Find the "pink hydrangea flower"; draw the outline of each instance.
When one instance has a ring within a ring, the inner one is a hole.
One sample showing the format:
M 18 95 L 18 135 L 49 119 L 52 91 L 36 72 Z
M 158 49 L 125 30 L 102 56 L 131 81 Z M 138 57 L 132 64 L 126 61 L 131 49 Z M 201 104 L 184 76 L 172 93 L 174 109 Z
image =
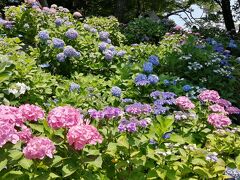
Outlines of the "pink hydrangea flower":
M 220 98 L 222 99 L 218 99 L 214 102 L 217 104 L 223 107 L 227 107 L 232 106 L 231 102 L 227 100 Z
M 183 110 L 189 110 L 195 108 L 195 105 L 190 101 L 188 97 L 184 96 L 181 96 L 177 98 L 175 102 L 177 106 L 178 106 Z
M 6 122 L 6 121 L 10 123 L 13 123 L 17 126 L 21 126 L 23 124 L 24 120 L 24 119 L 20 110 L 19 109 L 19 108 L 8 106 L 0 105 L 0 121 L 2 121 Z
M 25 120 L 33 121 L 37 121 L 39 119 L 43 119 L 45 115 L 44 112 L 41 107 L 35 105 L 25 104 L 23 106 L 22 104 L 19 108 L 19 109 L 22 113 L 22 117 L 23 116 Z
M 55 147 L 53 143 L 50 139 L 42 137 L 34 137 L 28 142 L 26 147 L 23 150 L 24 156 L 28 159 L 42 159 L 46 156 L 50 157 L 51 159 L 53 156 L 53 154 L 55 150 Z
M 73 15 L 73 17 L 77 18 L 82 17 L 82 14 L 79 12 L 74 12 Z
M 240 114 L 240 109 L 236 107 L 232 106 L 228 107 L 227 106 L 226 111 L 230 114 Z
M 102 137 L 101 135 L 95 127 L 91 125 L 82 125 L 78 126 L 75 126 L 70 128 L 67 134 L 67 139 L 69 144 L 74 146 L 74 149 L 79 150 L 83 149 L 87 144 L 93 144 L 95 145 L 98 141 L 98 143 L 102 143 Z
M 221 106 L 217 104 L 216 104 L 209 106 L 209 110 L 211 110 L 213 112 L 217 112 L 227 114 L 227 113 L 224 108 L 224 107 Z
M 32 138 L 32 133 L 31 128 L 30 130 L 27 126 L 23 125 L 22 124 L 21 130 L 22 131 L 18 132 L 18 137 L 19 135 L 20 140 L 26 143 Z
M 75 126 L 79 124 L 82 124 L 83 122 L 82 116 L 81 116 L 80 112 L 76 109 L 70 106 L 65 106 L 61 107 L 57 107 L 51 110 L 48 115 L 48 118 L 47 118 L 49 126 L 55 129 L 64 128 L 69 128 L 73 126 Z
M 13 142 L 11 143 L 15 144 L 19 141 L 19 137 L 17 133 L 16 129 L 14 129 L 14 124 L 13 124 L 6 122 L 2 122 L 1 120 L 0 125 L 0 147 L 1 147 L 8 142 Z
M 200 101 L 206 102 L 208 101 L 212 102 L 216 102 L 219 98 L 220 100 L 220 97 L 217 91 L 211 90 L 205 90 L 201 92 L 198 97 Z
M 217 128 L 220 128 L 228 126 L 231 124 L 231 120 L 226 116 L 222 114 L 214 113 L 213 113 L 209 115 L 208 118 L 208 123 L 212 125 Z

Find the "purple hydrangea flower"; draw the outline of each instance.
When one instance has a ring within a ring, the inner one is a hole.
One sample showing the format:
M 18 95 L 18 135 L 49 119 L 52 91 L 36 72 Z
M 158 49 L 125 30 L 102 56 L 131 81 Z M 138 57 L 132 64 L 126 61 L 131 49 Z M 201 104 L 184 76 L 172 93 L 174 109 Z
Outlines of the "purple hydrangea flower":
M 111 44 L 111 39 L 107 38 L 109 39 L 107 39 L 103 41 L 109 44 Z
M 66 57 L 65 57 L 64 53 L 59 53 L 59 55 L 58 53 L 56 57 L 59 62 L 64 62 Z
M 57 18 L 55 21 L 56 26 L 61 26 L 63 24 L 64 20 L 61 18 Z
M 100 40 L 105 41 L 109 38 L 110 34 L 108 32 L 102 31 L 100 33 L 99 31 L 99 36 Z
M 123 50 L 119 50 L 121 51 L 117 52 L 117 56 L 122 57 L 126 54 L 126 51 Z
M 158 76 L 154 75 L 149 75 L 148 77 L 148 81 L 152 84 L 156 84 L 160 81 L 159 80 Z
M 157 99 L 163 94 L 159 91 L 154 91 L 150 94 L 150 98 L 151 96 L 153 99 Z
M 75 83 L 71 83 L 70 86 L 69 91 L 72 92 L 75 90 L 79 91 L 80 87 L 80 85 Z
M 153 64 L 150 62 L 145 62 L 143 66 L 143 71 L 147 73 L 152 73 L 153 71 Z
M 106 50 L 108 43 L 104 42 L 101 42 L 99 45 L 99 49 L 102 51 Z
M 172 133 L 173 132 L 165 132 L 167 133 L 163 134 L 162 138 L 165 139 L 169 139 Z
M 49 35 L 47 31 L 46 30 L 42 30 L 44 31 L 40 31 L 38 34 L 38 37 L 42 40 L 48 40 L 49 39 Z
M 218 156 L 218 154 L 214 152 L 212 153 L 207 155 L 206 158 L 207 161 L 217 162 L 218 160 L 217 154 Z
M 144 120 L 140 120 L 138 124 L 140 127 L 146 128 L 149 124 L 147 120 L 143 119 Z
M 135 103 L 127 106 L 126 105 L 125 111 L 130 114 L 134 114 L 136 115 L 143 114 L 147 114 L 151 112 L 152 110 L 151 106 L 148 104 Z
M 100 120 L 104 119 L 104 112 L 102 111 L 98 111 L 94 109 L 89 109 L 88 112 L 91 118 L 98 120 Z
M 122 92 L 121 90 L 122 89 L 116 86 L 114 86 L 113 88 L 112 86 L 111 92 L 113 96 L 120 97 Z
M 105 56 L 105 59 L 108 60 L 112 60 L 115 54 L 115 51 L 113 51 L 108 49 L 103 52 Z
M 164 114 L 170 109 L 168 107 L 158 106 L 154 106 L 154 114 L 157 115 Z
M 144 86 L 150 84 L 150 82 L 145 74 L 138 74 L 135 79 L 135 84 L 138 86 Z
M 55 48 L 63 48 L 65 44 L 63 40 L 58 38 L 53 38 L 53 40 L 52 41 Z
M 127 131 L 130 132 L 136 132 L 137 130 L 137 122 L 134 121 L 130 121 L 126 126 Z
M 121 109 L 113 107 L 107 107 L 103 110 L 104 114 L 104 117 L 108 119 L 110 119 L 118 117 L 122 115 L 123 113 Z
M 80 53 L 77 51 L 71 46 L 67 46 L 64 48 L 64 52 L 63 52 L 66 57 L 76 57 L 80 56 Z
M 176 94 L 171 92 L 162 92 L 162 98 L 165 99 L 174 99 L 176 96 Z
M 66 37 L 72 40 L 77 38 L 78 36 L 78 32 L 74 29 L 72 28 L 68 30 L 65 34 Z
M 157 56 L 153 55 L 151 55 L 148 60 L 149 60 L 149 62 L 156 66 L 159 65 L 159 58 Z

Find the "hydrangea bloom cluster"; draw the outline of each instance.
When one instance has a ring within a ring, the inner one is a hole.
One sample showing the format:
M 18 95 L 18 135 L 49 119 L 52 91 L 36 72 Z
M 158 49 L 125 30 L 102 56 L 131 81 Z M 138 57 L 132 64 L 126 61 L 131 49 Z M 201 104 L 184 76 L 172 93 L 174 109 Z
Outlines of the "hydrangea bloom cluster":
M 185 96 L 181 96 L 177 98 L 175 104 L 176 102 L 177 107 L 178 106 L 183 110 L 188 110 L 196 108 L 195 107 L 195 105 L 190 101 L 188 97 Z
M 227 167 L 225 171 L 226 174 L 230 176 L 235 180 L 238 180 L 240 177 L 240 172 L 237 168 L 233 169 L 229 167 Z
M 113 88 L 112 86 L 111 92 L 113 96 L 120 97 L 122 92 L 121 90 L 122 89 L 116 86 L 114 86 Z
M 99 37 L 101 41 L 105 41 L 106 42 L 109 38 L 110 34 L 108 32 L 102 31 L 100 32 L 99 33 Z
M 125 119 L 125 118 L 120 121 L 118 128 L 119 132 L 132 132 L 132 133 L 137 131 L 139 127 L 140 128 L 144 128 L 148 127 L 149 123 L 150 125 L 150 121 L 149 119 L 145 119 L 139 120 L 133 117 L 134 118 L 130 118 L 130 120 Z
M 135 78 L 135 84 L 138 86 L 144 86 L 150 84 L 150 83 L 146 75 L 144 74 L 138 74 Z
M 208 118 L 208 123 L 212 125 L 217 128 L 222 128 L 230 125 L 231 124 L 231 120 L 226 116 L 223 114 L 215 113 L 213 113 L 209 115 Z
M 30 90 L 30 87 L 23 83 L 17 82 L 19 83 L 16 83 L 14 88 L 10 88 L 9 87 L 8 92 L 12 94 L 17 95 L 25 94 L 26 91 Z
M 157 84 L 159 81 L 159 79 L 157 75 L 151 74 L 148 76 L 148 82 L 149 80 L 150 84 Z
M 240 114 L 240 109 L 236 107 L 232 106 L 228 107 L 224 110 L 226 110 L 228 114 Z
M 58 55 L 57 53 L 56 59 L 60 62 L 64 62 L 66 58 L 67 57 L 63 54 L 65 53 L 59 53 Z
M 63 40 L 58 38 L 53 38 L 53 40 L 52 41 L 55 48 L 63 48 L 65 44 Z
M 176 111 L 172 112 L 174 113 L 174 117 L 176 121 L 186 120 L 190 119 L 188 120 L 193 120 L 197 118 L 197 117 L 196 113 L 190 112 Z
M 68 132 L 67 135 L 68 144 L 73 145 L 74 149 L 79 150 L 83 149 L 87 144 L 94 144 L 94 145 L 98 143 L 102 143 L 102 139 L 103 140 L 101 135 L 95 127 L 91 125 L 87 125 L 81 124 L 83 125 L 71 127 Z
M 54 129 L 65 128 L 69 128 L 76 125 L 84 123 L 83 122 L 82 117 L 79 111 L 76 109 L 70 106 L 62 106 L 52 109 L 49 113 L 47 119 L 49 126 L 53 128 Z
M 123 111 L 121 109 L 114 107 L 109 107 L 111 106 L 107 107 L 100 111 L 98 111 L 94 109 L 89 109 L 88 112 L 91 118 L 98 120 L 101 120 L 105 118 L 107 119 L 111 119 L 119 117 L 123 115 Z
M 70 86 L 69 91 L 72 92 L 75 90 L 79 91 L 80 87 L 80 85 L 75 83 L 71 83 Z
M 79 12 L 74 12 L 73 15 L 73 17 L 78 18 L 82 17 L 82 14 Z
M 122 57 L 126 54 L 126 51 L 122 50 L 121 50 L 117 52 L 117 56 Z
M 46 30 L 42 30 L 44 31 L 40 31 L 38 34 L 38 37 L 42 40 L 48 40 L 49 39 L 49 35 L 47 31 Z
M 114 50 L 107 49 L 102 53 L 105 55 L 105 59 L 108 60 L 112 60 L 114 57 L 116 53 L 116 51 Z
M 80 56 L 80 53 L 77 51 L 71 46 L 66 46 L 64 49 L 63 54 L 64 52 L 65 57 L 76 57 Z
M 52 158 L 55 150 L 55 147 L 53 143 L 50 139 L 42 137 L 34 137 L 28 142 L 26 147 L 23 149 L 23 153 L 26 158 L 29 159 L 42 159 L 46 156 Z
M 148 114 L 152 112 L 152 109 L 150 105 L 148 104 L 135 103 L 127 106 L 126 105 L 125 111 L 130 114 L 138 115 L 143 114 Z
M 206 156 L 206 160 L 208 161 L 217 162 L 218 160 L 218 156 L 217 158 L 218 154 L 216 152 L 212 152 L 214 153 L 211 153 Z
M 21 131 L 18 132 L 19 139 L 24 142 L 26 143 L 29 142 L 29 141 L 32 137 L 32 133 L 31 128 L 30 130 L 27 126 L 23 125 L 21 127 Z
M 61 18 L 57 18 L 55 21 L 56 26 L 61 26 L 63 24 L 64 20 Z
M 20 112 L 21 110 L 22 115 L 25 120 L 33 121 L 37 121 L 39 119 L 43 119 L 45 115 L 45 114 L 42 108 L 38 106 L 34 105 L 26 104 L 22 105 L 19 108 Z
M 200 101 L 205 102 L 209 102 L 207 101 L 211 102 L 214 102 L 218 100 L 219 98 L 220 100 L 220 97 L 217 91 L 211 90 L 205 90 L 201 92 L 198 97 Z
M 105 42 L 101 42 L 99 45 L 99 49 L 102 51 L 106 50 L 106 49 L 108 45 L 109 44 Z
M 143 66 L 143 71 L 147 73 L 152 73 L 153 71 L 153 64 L 150 62 L 145 62 Z
M 20 112 L 19 108 L 8 106 L 0 105 L 0 122 L 13 124 L 17 126 L 21 126 L 25 120 L 23 116 L 21 110 Z
M 14 127 L 14 124 L 12 124 L 8 122 L 4 122 L 1 120 L 0 123 L 0 147 L 1 147 L 8 142 L 10 142 L 14 144 L 16 144 L 19 140 L 19 136 L 17 135 L 17 131 Z M 1 117 L 0 118 L 1 119 Z
M 153 55 L 151 55 L 148 60 L 149 62 L 156 66 L 157 66 L 161 63 L 159 63 L 159 58 L 157 56 Z
M 73 30 L 72 28 L 68 30 L 65 34 L 66 37 L 72 40 L 76 39 L 78 37 L 78 33 L 74 28 Z
M 183 87 L 183 91 L 187 92 L 191 90 L 192 89 L 190 85 L 184 85 Z
M 165 114 L 169 109 L 170 108 L 165 106 L 167 105 L 171 105 L 175 104 L 175 97 L 176 95 L 174 93 L 170 92 L 165 92 L 155 91 L 150 94 L 150 95 L 154 100 L 155 98 L 154 105 L 154 109 L 153 107 L 154 114 L 158 115 L 161 114 Z
M 211 110 L 213 112 L 227 114 L 227 113 L 224 108 L 225 107 L 223 107 L 218 104 L 214 104 L 214 105 L 209 106 L 209 110 Z

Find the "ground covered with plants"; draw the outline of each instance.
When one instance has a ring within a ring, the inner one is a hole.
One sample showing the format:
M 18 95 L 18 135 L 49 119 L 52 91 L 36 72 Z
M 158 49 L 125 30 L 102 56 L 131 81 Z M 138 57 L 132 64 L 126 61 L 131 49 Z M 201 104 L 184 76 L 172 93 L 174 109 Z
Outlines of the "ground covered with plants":
M 83 20 L 77 12 L 72 15 L 67 9 L 53 5 L 49 8 L 39 8 L 36 4 L 5 8 L 6 19 L 0 19 L 0 151 L 0 175 L 2 179 L 120 179 L 124 180 L 145 179 L 219 179 L 240 179 L 240 126 L 240 105 L 240 58 L 234 53 L 239 47 L 238 41 L 232 39 L 223 33 L 213 33 L 209 36 L 209 30 L 197 32 L 185 31 L 171 22 L 165 20 L 154 22 L 149 18 L 138 18 L 129 23 L 127 27 L 121 28 L 116 18 L 90 17 Z

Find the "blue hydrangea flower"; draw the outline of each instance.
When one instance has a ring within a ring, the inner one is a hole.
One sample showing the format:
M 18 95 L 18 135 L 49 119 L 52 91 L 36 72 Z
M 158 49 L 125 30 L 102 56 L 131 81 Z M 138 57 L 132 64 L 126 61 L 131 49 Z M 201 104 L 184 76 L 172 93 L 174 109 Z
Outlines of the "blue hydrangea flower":
M 120 97 L 122 92 L 121 90 L 122 89 L 116 86 L 114 86 L 113 88 L 112 86 L 111 92 L 113 96 Z
M 138 74 L 135 78 L 135 84 L 138 86 L 144 86 L 150 84 L 150 82 L 145 74 Z
M 115 51 L 115 48 L 112 44 L 108 49 L 112 51 Z
M 227 167 L 225 171 L 225 175 L 226 174 L 230 176 L 235 180 L 239 180 L 240 178 L 240 171 L 239 170 L 235 168 L 236 169 L 233 169 L 229 167 Z
M 98 48 L 102 51 L 106 50 L 108 43 L 104 42 L 101 42 L 98 47 L 100 47 Z
M 105 59 L 108 60 L 112 60 L 114 56 L 116 53 L 116 52 L 108 49 L 104 51 Z
M 102 31 L 100 33 L 99 31 L 99 36 L 100 40 L 105 41 L 109 38 L 110 34 L 108 32 Z
M 158 143 L 154 140 L 154 139 L 150 139 L 149 142 L 149 144 L 154 145 Z
M 172 133 L 173 132 L 167 132 L 161 137 L 164 139 L 169 139 Z
M 126 51 L 123 50 L 119 50 L 121 51 L 117 52 L 117 56 L 122 57 L 126 54 Z
M 143 71 L 147 73 L 152 73 L 153 69 L 153 64 L 149 62 L 145 62 L 143 66 Z
M 61 26 L 63 24 L 64 20 L 60 18 L 57 18 L 55 21 L 56 26 Z
M 59 53 L 59 55 L 58 53 L 56 57 L 59 62 L 64 62 L 66 57 L 65 57 L 64 53 Z
M 58 38 L 53 38 L 53 40 L 52 41 L 55 48 L 63 48 L 65 44 L 63 40 Z
M 183 91 L 187 92 L 191 90 L 193 88 L 189 85 L 184 85 L 183 87 Z
M 233 48 L 237 48 L 237 45 L 233 39 L 231 39 L 228 45 L 228 47 Z
M 77 51 L 71 46 L 67 46 L 64 48 L 64 52 L 63 52 L 66 57 L 76 57 L 80 56 L 80 53 Z
M 103 40 L 103 41 L 109 44 L 111 44 L 111 39 L 107 38 L 109 39 Z
M 42 30 L 44 31 L 40 31 L 38 34 L 38 37 L 42 40 L 48 40 L 49 39 L 49 35 L 47 31 L 46 30 Z
M 154 109 L 154 114 L 157 115 L 164 114 L 170 109 L 168 107 L 160 106 L 155 106 Z
M 72 28 L 68 30 L 65 34 L 66 37 L 72 40 L 77 38 L 78 36 L 78 32 L 74 29 Z
M 150 62 L 154 65 L 156 66 L 159 65 L 159 58 L 157 56 L 153 55 L 152 54 L 149 58 L 149 62 Z
M 168 80 L 164 80 L 163 82 L 165 86 L 169 86 L 170 85 L 170 81 Z
M 133 101 L 133 100 L 129 98 L 126 98 L 122 99 L 122 102 L 125 103 L 132 103 Z
M 152 74 L 148 76 L 148 80 L 151 84 L 155 84 L 159 82 L 159 80 L 158 76 L 154 75 L 153 76 Z
M 71 83 L 70 86 L 69 91 L 71 92 L 75 90 L 79 91 L 80 87 L 80 85 L 75 83 Z

